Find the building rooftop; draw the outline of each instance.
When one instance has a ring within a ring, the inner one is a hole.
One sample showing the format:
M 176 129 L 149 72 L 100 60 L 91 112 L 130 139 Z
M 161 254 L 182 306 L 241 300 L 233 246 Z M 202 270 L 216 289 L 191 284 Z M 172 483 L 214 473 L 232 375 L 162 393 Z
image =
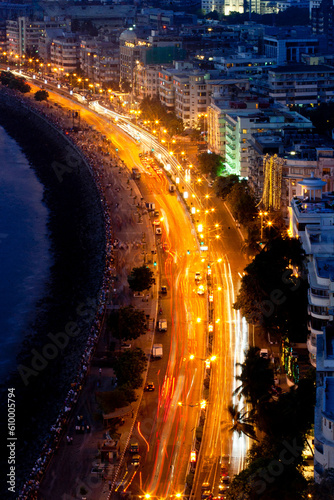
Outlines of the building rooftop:
M 291 203 L 297 208 L 300 213 L 334 213 L 334 197 L 332 197 L 330 201 L 323 198 L 315 198 L 311 200 L 306 196 L 304 197 L 295 197 Z
M 333 255 L 334 243 L 334 227 L 328 226 L 323 226 L 323 227 L 311 225 L 307 225 L 305 229 L 305 236 L 303 240 L 303 245 L 307 253 L 312 253 L 316 257 L 320 254 L 321 257 L 325 254 Z
M 283 66 L 278 66 L 274 68 L 270 68 L 268 72 L 275 73 L 303 73 L 307 72 L 316 73 L 329 72 L 334 72 L 334 68 L 332 66 L 322 65 L 317 65 L 297 64 L 290 64 Z
M 315 259 L 317 267 L 317 273 L 320 278 L 330 279 L 333 280 L 334 278 L 334 256 L 317 256 Z

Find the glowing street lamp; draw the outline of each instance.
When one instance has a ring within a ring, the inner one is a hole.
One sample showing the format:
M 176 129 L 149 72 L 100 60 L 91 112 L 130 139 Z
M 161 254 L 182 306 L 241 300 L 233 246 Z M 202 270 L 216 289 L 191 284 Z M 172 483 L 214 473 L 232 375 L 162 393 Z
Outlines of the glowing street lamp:
M 267 216 L 268 214 L 268 212 L 264 211 L 260 211 L 259 214 L 261 221 L 261 242 L 263 238 L 263 217 Z

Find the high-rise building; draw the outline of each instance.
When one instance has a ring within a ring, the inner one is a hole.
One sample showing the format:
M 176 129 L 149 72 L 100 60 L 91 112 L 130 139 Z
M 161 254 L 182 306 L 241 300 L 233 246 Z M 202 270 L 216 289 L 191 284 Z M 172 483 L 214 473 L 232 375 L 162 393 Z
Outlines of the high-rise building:
M 310 3 L 310 15 L 312 28 L 314 35 L 325 35 L 327 50 L 333 49 L 334 45 L 334 11 L 333 0 L 322 0 L 321 2 L 312 0 Z
M 225 0 L 201 0 L 201 5 L 202 11 L 206 14 L 215 11 L 219 13 L 220 14 L 224 14 Z

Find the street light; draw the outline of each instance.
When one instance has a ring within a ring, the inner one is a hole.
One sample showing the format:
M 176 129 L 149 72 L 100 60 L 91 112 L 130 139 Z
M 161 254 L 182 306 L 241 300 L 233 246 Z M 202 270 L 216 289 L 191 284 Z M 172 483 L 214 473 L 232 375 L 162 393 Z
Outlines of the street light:
M 260 237 L 262 243 L 263 237 L 263 217 L 268 216 L 268 212 L 264 211 L 260 211 L 259 214 L 261 221 L 261 235 Z

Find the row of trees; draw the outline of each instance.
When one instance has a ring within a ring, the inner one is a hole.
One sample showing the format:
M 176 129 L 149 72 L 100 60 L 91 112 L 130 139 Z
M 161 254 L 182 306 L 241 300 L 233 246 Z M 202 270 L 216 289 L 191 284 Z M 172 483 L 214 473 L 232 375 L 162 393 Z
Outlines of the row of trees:
M 222 173 L 224 169 L 223 158 L 219 155 L 215 153 L 209 153 L 205 152 L 197 156 L 199 168 L 204 175 L 210 175 L 214 179 Z
M 15 76 L 11 72 L 3 71 L 0 74 L 0 80 L 1 84 L 11 89 L 16 90 L 22 93 L 26 93 L 30 92 L 31 88 L 29 84 L 27 84 L 24 78 Z
M 301 380 L 297 388 L 291 388 L 289 392 L 278 395 L 274 385 L 273 365 L 269 359 L 260 356 L 260 348 L 251 346 L 245 354 L 245 361 L 240 365 L 241 371 L 237 378 L 241 383 L 234 393 L 244 398 L 247 408 L 240 409 L 231 404 L 229 410 L 233 423 L 232 430 L 236 430 L 239 434 L 244 433 L 256 441 L 248 451 L 246 466 L 239 474 L 235 476 L 227 493 L 227 499 L 231 500 L 244 499 L 261 499 L 266 500 L 306 498 L 309 492 L 309 486 L 303 474 L 303 451 L 307 445 L 307 437 L 311 429 L 314 419 L 315 389 L 315 370 L 311 369 L 307 376 Z
M 161 127 L 167 130 L 169 136 L 171 137 L 175 135 L 183 133 L 184 128 L 182 119 L 176 117 L 175 113 L 169 112 L 167 111 L 166 107 L 162 105 L 158 97 L 153 98 L 145 97 L 141 102 L 140 107 L 142 120 L 146 120 L 155 123 L 155 121 L 158 121 L 157 127 Z
M 112 366 L 117 379 L 117 387 L 113 391 L 97 392 L 97 400 L 104 412 L 109 413 L 136 400 L 135 390 L 141 387 L 143 381 L 142 374 L 145 370 L 147 365 L 147 357 L 143 350 L 139 348 L 135 348 L 121 352 L 118 356 L 113 358 Z M 133 340 L 147 332 L 147 322 L 145 312 L 130 306 L 121 307 L 120 309 L 112 311 L 107 320 L 107 329 L 112 338 L 121 341 Z M 150 289 L 154 281 L 153 273 L 147 266 L 142 266 L 137 268 L 133 268 L 128 278 L 129 287 L 133 291 L 139 292 Z
M 112 391 L 97 392 L 96 397 L 98 402 L 104 413 L 108 413 L 114 411 L 115 409 L 123 407 L 136 400 L 135 390 L 141 387 L 143 380 L 142 374 L 145 370 L 147 365 L 147 358 L 143 350 L 139 348 L 135 348 L 121 353 L 118 357 L 114 357 L 112 365 L 117 381 L 117 387 Z
M 253 261 L 245 268 L 245 273 L 241 281 L 241 285 L 234 308 L 239 310 L 249 323 L 260 326 L 265 334 L 269 334 L 276 339 L 288 338 L 293 342 L 305 341 L 307 333 L 307 299 L 308 281 L 300 276 L 305 253 L 298 239 L 279 236 L 270 241 L 255 257 Z

